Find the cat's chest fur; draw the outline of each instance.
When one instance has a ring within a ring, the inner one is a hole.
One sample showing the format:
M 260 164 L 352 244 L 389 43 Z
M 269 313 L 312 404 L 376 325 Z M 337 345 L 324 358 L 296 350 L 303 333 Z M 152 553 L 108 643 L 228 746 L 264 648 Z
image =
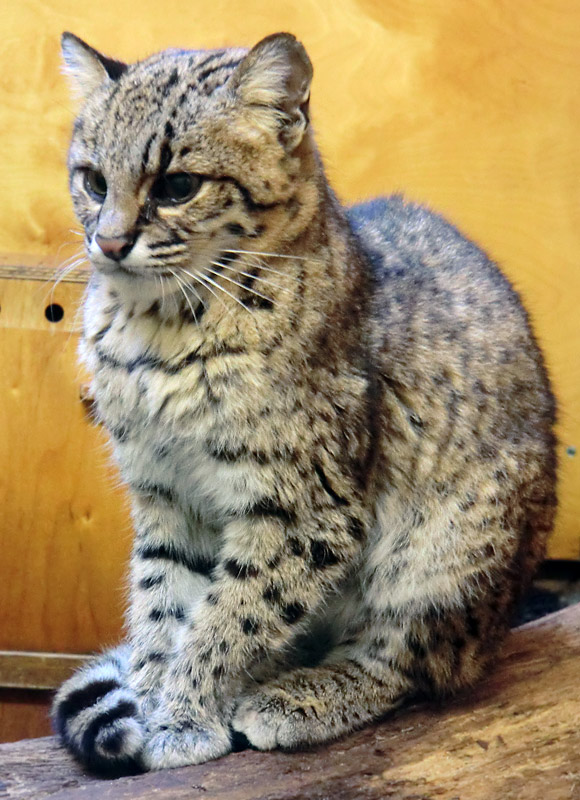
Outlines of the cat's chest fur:
M 260 439 L 260 423 L 271 388 L 263 357 L 260 353 L 209 341 L 197 324 L 164 318 L 156 306 L 123 302 L 97 293 L 87 301 L 85 312 L 85 333 L 80 354 L 94 375 L 93 386 L 99 420 L 109 429 L 123 477 L 134 489 L 153 487 L 169 491 L 181 503 L 208 520 L 223 520 L 258 501 L 267 490 L 269 476 L 251 464 L 225 457 L 224 453 L 236 452 L 248 442 L 248 436 Z

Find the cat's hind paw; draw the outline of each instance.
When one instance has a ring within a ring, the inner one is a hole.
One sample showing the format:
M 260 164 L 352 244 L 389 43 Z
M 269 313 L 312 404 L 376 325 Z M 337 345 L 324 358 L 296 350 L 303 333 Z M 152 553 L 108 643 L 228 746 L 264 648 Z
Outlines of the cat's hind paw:
M 239 704 L 232 722 L 232 729 L 246 737 L 250 745 L 260 750 L 271 750 L 277 748 L 294 749 L 328 737 L 320 734 L 321 725 L 317 700 L 313 699 L 309 702 L 300 702 L 280 688 L 266 691 L 260 691 L 246 697 Z M 315 728 L 319 735 L 313 736 Z

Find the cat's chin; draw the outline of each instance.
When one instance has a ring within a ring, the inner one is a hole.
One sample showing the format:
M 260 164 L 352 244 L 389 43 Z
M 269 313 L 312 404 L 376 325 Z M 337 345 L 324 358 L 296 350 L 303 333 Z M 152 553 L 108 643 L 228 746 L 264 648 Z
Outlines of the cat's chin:
M 123 265 L 117 262 L 112 262 L 109 260 L 106 262 L 91 260 L 91 264 L 94 269 L 101 274 L 110 277 L 115 277 L 134 280 L 145 279 L 153 279 L 154 273 L 148 274 L 144 271 Z
M 167 280 L 162 290 L 160 280 L 154 280 L 160 274 L 153 271 L 135 271 L 118 264 L 104 267 L 100 264 L 92 262 L 92 266 L 103 288 L 109 289 L 125 301 L 141 303 L 150 303 L 161 299 L 164 293 L 169 294 L 173 291 L 172 279 Z

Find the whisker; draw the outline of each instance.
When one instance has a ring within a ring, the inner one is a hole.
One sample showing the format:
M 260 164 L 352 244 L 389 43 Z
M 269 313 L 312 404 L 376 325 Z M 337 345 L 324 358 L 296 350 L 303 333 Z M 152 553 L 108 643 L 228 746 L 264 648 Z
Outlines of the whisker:
M 248 308 L 236 297 L 222 286 L 221 286 L 206 274 L 203 273 L 198 275 L 198 279 L 204 283 L 210 292 L 211 290 L 207 283 L 208 282 L 222 292 L 232 299 L 246 311 L 250 317 L 257 331 L 259 330 L 254 316 Z M 221 298 L 219 298 L 227 313 L 232 313 L 234 308 L 228 308 Z M 216 294 L 213 291 L 212 294 Z
M 198 282 L 203 286 L 219 301 L 226 311 L 226 313 L 230 313 L 232 309 L 227 306 L 219 295 L 208 285 L 206 283 L 203 276 L 192 276 L 191 277 Z M 212 280 L 208 278 L 207 280 Z
M 247 257 L 244 261 L 248 266 L 253 267 L 257 267 L 262 270 L 268 272 L 284 277 L 288 276 L 288 272 L 283 272 L 279 270 L 274 269 L 266 265 L 263 260 L 259 259 L 247 259 Z M 301 279 L 300 276 L 295 276 L 299 279 Z
M 77 252 L 60 264 L 58 268 L 57 267 L 49 280 L 60 279 L 63 274 L 66 274 L 83 262 L 87 260 L 87 258 L 85 254 L 81 252 Z
M 207 275 L 206 276 L 205 272 L 199 276 L 210 282 L 215 287 L 223 292 L 232 299 L 238 304 L 248 313 L 252 316 L 250 310 L 243 304 L 241 300 L 234 295 Z
M 71 338 L 75 333 L 82 334 L 83 327 L 82 322 L 82 317 L 84 306 L 88 292 L 88 287 L 85 287 L 83 294 L 76 306 L 72 322 L 66 342 L 67 346 L 70 342 Z M 81 323 L 79 326 L 79 317 L 81 317 Z
M 216 276 L 221 277 L 226 280 L 244 290 L 250 293 L 268 301 L 268 302 L 273 303 L 273 299 L 254 290 L 250 288 L 245 286 L 229 277 L 207 267 L 206 266 L 205 270 Z
M 181 292 L 183 295 L 191 311 L 193 318 L 197 325 L 197 317 L 194 310 L 190 300 L 185 290 L 182 282 L 173 270 L 170 269 L 171 274 L 173 275 L 177 282 Z
M 264 271 L 269 272 L 282 277 L 287 277 L 288 273 L 285 273 L 281 271 L 272 269 L 268 267 L 262 262 L 258 260 L 251 261 L 247 260 L 248 266 L 252 267 L 256 267 Z
M 272 281 L 259 275 L 254 275 L 250 273 L 240 270 L 235 267 L 212 260 L 211 265 L 218 266 L 224 269 L 228 269 L 238 275 L 240 275 L 257 280 L 261 281 L 267 285 L 289 294 L 294 294 L 288 288 L 272 282 Z M 260 268 L 258 264 L 255 268 Z
M 165 289 L 163 281 L 163 276 L 158 275 L 154 273 L 154 278 L 156 285 L 158 281 L 160 286 L 162 296 L 161 301 L 161 308 L 163 308 L 165 301 Z
M 227 306 L 219 296 L 212 290 L 210 286 L 203 282 L 200 275 L 195 275 L 182 267 L 180 267 L 181 272 L 187 275 L 206 289 L 221 303 L 228 313 L 231 310 Z M 193 286 L 189 288 L 193 290 Z
M 244 254 L 255 255 L 269 257 L 286 258 L 296 260 L 319 260 L 317 259 L 312 259 L 308 257 L 299 256 L 287 254 L 282 254 L 258 251 L 241 250 L 237 250 L 229 248 L 225 252 L 231 253 Z
M 67 258 L 58 265 L 57 272 L 60 268 L 65 267 L 73 261 L 82 256 L 86 255 L 84 252 L 84 248 L 78 249 Z M 62 249 L 62 245 L 60 249 L 58 250 Z
M 182 283 L 178 280 L 178 284 L 181 293 L 185 299 L 186 303 L 190 310 L 193 318 L 196 324 L 198 323 L 197 317 L 194 309 L 192 304 Z
M 163 297 L 164 302 L 171 299 L 174 307 L 174 313 L 179 315 L 180 307 L 176 294 L 177 296 L 179 293 L 175 291 L 175 287 L 172 287 L 173 289 L 168 297 Z M 178 282 L 178 278 L 171 268 L 165 265 L 168 270 L 172 273 L 172 277 Z M 167 276 L 160 275 L 160 279 L 162 282 L 163 286 L 165 286 L 164 281 Z
M 85 259 L 81 258 L 76 261 L 63 268 L 53 277 L 48 279 L 44 282 L 44 286 L 50 283 L 53 289 L 66 278 L 66 276 L 72 272 L 82 264 Z
M 165 285 L 164 280 L 162 275 L 160 275 L 159 278 L 162 294 L 162 307 L 165 303 L 165 298 L 166 300 L 165 293 Z
M 65 266 L 71 261 L 79 256 L 84 251 L 84 247 L 79 250 L 78 249 L 63 261 L 60 261 L 61 252 L 64 248 L 68 248 L 79 244 L 76 240 L 63 240 L 58 247 L 55 254 L 55 258 L 60 264 L 60 266 Z M 71 228 L 70 233 L 74 232 Z
M 54 271 L 54 276 L 56 277 L 63 271 L 68 269 L 70 265 L 86 259 L 86 255 L 83 249 L 78 250 L 62 262 L 59 265 Z
M 56 278 L 49 279 L 43 283 L 43 287 L 46 287 L 51 282 L 50 290 L 44 295 L 44 301 L 50 294 L 50 303 L 53 303 L 54 299 L 54 293 L 58 285 L 64 280 L 66 276 L 87 260 L 85 256 L 76 256 L 73 262 L 59 269 L 56 274 Z
M 204 308 L 208 308 L 204 300 L 194 287 L 184 280 L 179 278 L 179 276 L 174 272 L 176 271 L 169 269 L 177 280 L 182 283 L 185 288 L 193 293 L 197 300 L 202 304 Z M 195 281 L 196 277 L 182 268 L 180 267 L 179 269 L 191 277 L 192 277 Z

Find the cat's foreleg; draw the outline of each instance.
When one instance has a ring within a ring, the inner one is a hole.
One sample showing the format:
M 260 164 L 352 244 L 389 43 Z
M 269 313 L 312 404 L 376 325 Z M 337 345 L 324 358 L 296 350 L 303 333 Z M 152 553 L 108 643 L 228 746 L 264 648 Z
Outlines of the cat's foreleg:
M 131 564 L 131 602 L 128 615 L 129 639 L 131 644 L 130 683 L 139 697 L 143 713 L 148 714 L 156 704 L 168 664 L 178 646 L 181 636 L 196 615 L 196 604 L 203 599 L 211 582 L 211 573 L 215 565 L 210 542 L 201 530 L 191 530 L 196 526 L 170 497 L 152 491 L 148 494 L 136 493 L 133 498 L 133 516 L 136 534 Z
M 331 740 L 373 721 L 398 705 L 411 691 L 414 683 L 398 670 L 386 665 L 375 665 L 373 671 L 355 658 L 351 658 L 313 668 L 301 668 L 284 674 L 249 693 L 241 701 L 232 722 L 233 729 L 244 736 L 253 747 L 263 750 L 278 748 L 297 748 Z
M 168 663 L 178 646 L 179 638 L 195 614 L 195 606 L 206 594 L 214 564 L 211 552 L 211 538 L 202 531 L 192 530 L 195 526 L 170 498 L 158 492 L 142 493 L 133 496 L 133 512 L 136 534 L 131 566 L 131 599 L 128 616 L 129 634 L 128 643 L 97 658 L 63 685 L 56 696 L 53 708 L 54 724 L 64 743 L 79 760 L 99 773 L 118 774 L 138 770 L 141 764 L 140 757 L 145 738 L 147 717 L 158 701 Z
M 262 503 L 260 511 L 233 521 L 226 526 L 220 562 L 215 571 L 216 581 L 191 621 L 179 655 L 169 668 L 160 705 L 154 714 L 150 725 L 151 737 L 145 746 L 144 761 L 152 769 L 198 763 L 221 756 L 231 749 L 230 723 L 236 700 L 247 683 L 250 670 L 267 655 L 281 650 L 299 631 L 302 624 L 330 590 L 341 580 L 360 548 L 361 522 L 338 512 L 323 524 L 312 520 L 299 525 L 290 512 Z
M 234 729 L 245 736 L 251 745 L 259 749 L 298 748 L 332 740 L 381 717 L 417 692 L 433 695 L 446 694 L 473 684 L 477 680 L 505 630 L 505 621 L 490 612 L 484 597 L 476 601 L 458 591 L 455 606 L 433 600 L 431 606 L 395 610 L 386 608 L 361 619 L 362 625 L 360 632 L 329 653 L 322 664 L 316 667 L 293 670 L 249 690 L 239 703 L 232 724 Z

